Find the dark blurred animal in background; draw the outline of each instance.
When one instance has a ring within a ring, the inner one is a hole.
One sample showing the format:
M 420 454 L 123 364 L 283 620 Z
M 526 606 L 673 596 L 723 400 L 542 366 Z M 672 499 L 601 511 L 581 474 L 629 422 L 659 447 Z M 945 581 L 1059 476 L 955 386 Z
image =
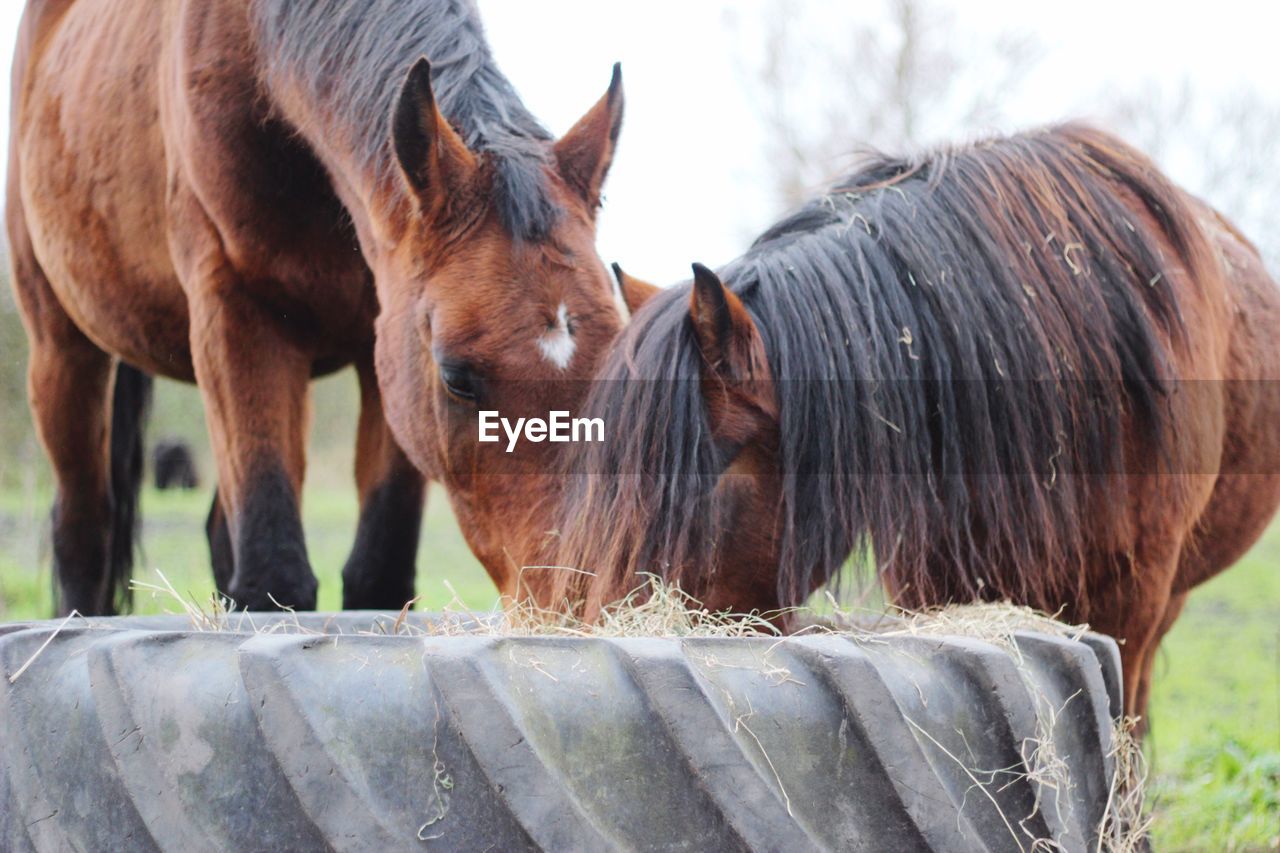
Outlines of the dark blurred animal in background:
M 152 450 L 152 464 L 155 487 L 159 490 L 177 489 L 192 490 L 199 487 L 199 479 L 191 446 L 181 439 L 166 439 L 158 442 Z

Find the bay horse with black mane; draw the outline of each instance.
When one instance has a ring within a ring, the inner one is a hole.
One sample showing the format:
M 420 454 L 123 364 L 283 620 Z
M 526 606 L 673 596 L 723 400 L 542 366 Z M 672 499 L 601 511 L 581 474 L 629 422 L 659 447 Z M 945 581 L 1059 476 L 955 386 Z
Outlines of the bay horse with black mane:
M 509 540 L 521 530 L 530 492 L 547 493 L 545 485 L 510 478 L 479 480 L 487 464 L 453 436 L 478 396 L 493 408 L 520 409 L 536 381 L 587 378 L 626 311 L 593 248 L 596 210 L 619 132 L 623 100 L 618 70 L 606 95 L 557 143 L 530 115 L 492 59 L 473 3 L 452 0 L 28 0 L 15 56 L 7 214 L 15 287 L 31 343 L 29 386 L 34 417 L 57 478 L 53 549 L 63 611 L 111 612 L 127 591 L 136 480 L 128 477 L 149 381 L 138 371 L 199 383 L 217 463 L 218 495 L 209 530 L 219 588 L 244 608 L 315 607 L 316 591 L 299 514 L 311 378 L 354 364 L 362 392 L 356 470 L 361 509 L 357 540 L 344 573 L 345 606 L 400 608 L 411 596 L 426 473 L 445 482 L 466 538 L 502 588 L 510 587 Z M 570 409 L 574 383 L 537 386 L 538 404 Z
M 1216 212 L 1171 184 L 1146 158 L 1103 132 L 1067 125 L 936 152 L 914 160 L 878 158 L 764 233 L 745 255 L 716 272 L 696 266 L 693 284 L 665 292 L 636 315 L 604 365 L 583 414 L 610 418 L 610 440 L 579 453 L 559 524 L 563 539 L 555 562 L 595 574 L 562 573 L 536 593 L 548 602 L 585 608 L 589 615 L 639 585 L 640 573 L 658 573 L 715 609 L 772 610 L 799 604 L 853 556 L 874 562 L 896 604 L 909 608 L 982 600 L 1009 600 L 1090 625 L 1121 640 L 1128 713 L 1144 713 L 1155 650 L 1194 586 L 1231 565 L 1258 538 L 1280 502 L 1280 292 L 1249 242 Z

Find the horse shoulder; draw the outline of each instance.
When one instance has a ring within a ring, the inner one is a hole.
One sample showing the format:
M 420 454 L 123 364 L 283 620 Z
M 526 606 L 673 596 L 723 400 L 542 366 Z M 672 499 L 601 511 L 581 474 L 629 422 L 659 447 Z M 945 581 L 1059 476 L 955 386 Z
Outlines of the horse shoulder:
M 262 69 L 253 48 L 245 14 L 232 14 L 243 0 L 204 0 L 187 6 L 173 46 L 173 73 L 166 74 L 162 116 L 169 173 L 168 208 L 171 248 L 189 298 L 198 298 L 198 290 L 208 284 L 213 266 L 233 280 L 244 296 L 261 300 L 296 324 L 295 334 L 324 341 L 329 350 L 317 356 L 344 361 L 370 342 L 376 306 L 369 270 L 360 252 L 350 220 L 329 175 L 296 128 L 288 125 L 261 86 Z

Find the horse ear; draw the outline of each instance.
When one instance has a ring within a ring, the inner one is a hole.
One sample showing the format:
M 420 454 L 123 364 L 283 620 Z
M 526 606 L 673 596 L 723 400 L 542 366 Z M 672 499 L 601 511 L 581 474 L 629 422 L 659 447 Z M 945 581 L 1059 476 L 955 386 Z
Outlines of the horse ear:
M 641 280 L 627 274 L 618 263 L 613 263 L 612 268 L 616 284 L 616 295 L 621 304 L 626 308 L 627 319 L 644 305 L 651 298 L 659 292 L 661 288 L 650 283 Z
M 441 205 L 455 189 L 468 179 L 477 167 L 476 158 L 439 110 L 432 90 L 430 62 L 423 56 L 412 67 L 403 86 L 394 110 L 392 132 L 394 149 L 407 184 L 426 209 L 433 209 Z
M 727 442 L 740 445 L 758 438 L 777 426 L 778 414 L 776 396 L 762 339 L 754 322 L 739 297 L 725 286 L 714 272 L 700 264 L 693 264 L 694 281 L 690 299 L 690 321 L 703 358 L 702 388 L 716 437 Z
M 758 336 L 753 322 L 737 295 L 728 289 L 714 272 L 701 264 L 694 263 L 692 268 L 694 273 L 693 287 L 690 298 L 690 320 L 706 365 L 715 373 L 727 378 L 734 367 L 746 367 L 742 364 L 734 365 L 735 354 L 745 350 L 744 344 Z
M 599 206 L 601 189 L 612 161 L 622 123 L 624 103 L 620 63 L 615 63 L 609 90 L 553 147 L 559 173 L 567 185 L 582 198 L 593 213 Z

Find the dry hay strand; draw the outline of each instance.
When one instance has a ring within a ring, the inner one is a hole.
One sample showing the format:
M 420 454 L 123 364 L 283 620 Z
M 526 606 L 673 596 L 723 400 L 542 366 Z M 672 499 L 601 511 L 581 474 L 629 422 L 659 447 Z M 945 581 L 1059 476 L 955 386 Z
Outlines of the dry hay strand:
M 686 592 L 654 575 L 645 575 L 645 582 L 623 598 L 602 609 L 598 621 L 586 622 L 566 608 L 545 608 L 527 600 L 512 603 L 471 633 L 502 636 L 552 636 L 609 638 L 648 637 L 673 638 L 782 636 L 777 624 L 787 612 L 767 613 L 760 612 L 740 613 L 711 611 Z M 474 620 L 475 615 L 456 608 L 459 603 L 455 594 L 454 601 L 443 609 L 444 616 L 463 616 Z
M 543 608 L 526 599 L 480 613 L 465 605 L 449 581 L 443 582 L 452 599 L 425 623 L 409 618 L 420 598 L 408 601 L 389 625 L 385 616 L 371 617 L 369 626 L 353 632 L 358 635 L 541 637 L 739 637 L 782 636 L 778 624 L 793 611 L 738 613 L 710 611 L 677 586 L 667 584 L 655 576 L 648 576 L 645 584 L 603 610 L 597 622 L 589 623 L 563 609 Z M 273 633 L 327 635 L 339 629 L 337 625 L 307 626 L 292 608 L 280 606 L 280 613 L 270 614 L 237 610 L 232 601 L 215 593 L 205 601 L 178 591 L 163 573 L 156 570 L 157 582 L 131 581 L 133 590 L 169 605 L 162 608 L 170 615 L 186 616 L 193 632 Z M 95 620 L 85 619 L 84 626 L 93 628 Z
M 1112 752 L 1110 756 L 1114 762 L 1114 770 L 1108 793 L 1108 803 L 1100 833 L 1097 849 L 1100 853 L 1144 853 L 1149 849 L 1148 838 L 1153 819 L 1149 813 L 1144 814 L 1144 794 L 1148 771 L 1141 743 L 1136 736 L 1137 719 L 1131 716 L 1114 721 Z
M 166 602 L 178 608 L 164 610 L 171 615 L 184 615 L 188 618 L 191 631 L 199 633 L 214 633 L 225 632 L 266 634 L 279 633 L 324 635 L 326 630 L 303 626 L 295 609 L 282 605 L 273 598 L 272 602 L 277 605 L 280 613 L 264 614 L 238 610 L 231 600 L 217 593 L 202 601 L 191 595 L 180 593 L 160 570 L 154 570 L 158 578 L 158 583 L 131 580 L 130 585 L 133 592 L 150 595 L 152 599 Z M 85 620 L 88 626 L 93 628 L 94 620 Z
M 166 610 L 166 612 L 186 615 L 190 621 L 191 629 L 196 632 L 218 632 L 231 630 L 230 617 L 235 607 L 228 599 L 216 594 L 212 595 L 207 603 L 201 603 L 191 596 L 185 596 L 176 589 L 162 571 L 156 569 L 154 572 L 159 582 L 153 583 L 134 579 L 130 581 L 130 588 L 135 593 L 148 595 L 154 600 L 162 600 L 177 607 L 178 611 Z

